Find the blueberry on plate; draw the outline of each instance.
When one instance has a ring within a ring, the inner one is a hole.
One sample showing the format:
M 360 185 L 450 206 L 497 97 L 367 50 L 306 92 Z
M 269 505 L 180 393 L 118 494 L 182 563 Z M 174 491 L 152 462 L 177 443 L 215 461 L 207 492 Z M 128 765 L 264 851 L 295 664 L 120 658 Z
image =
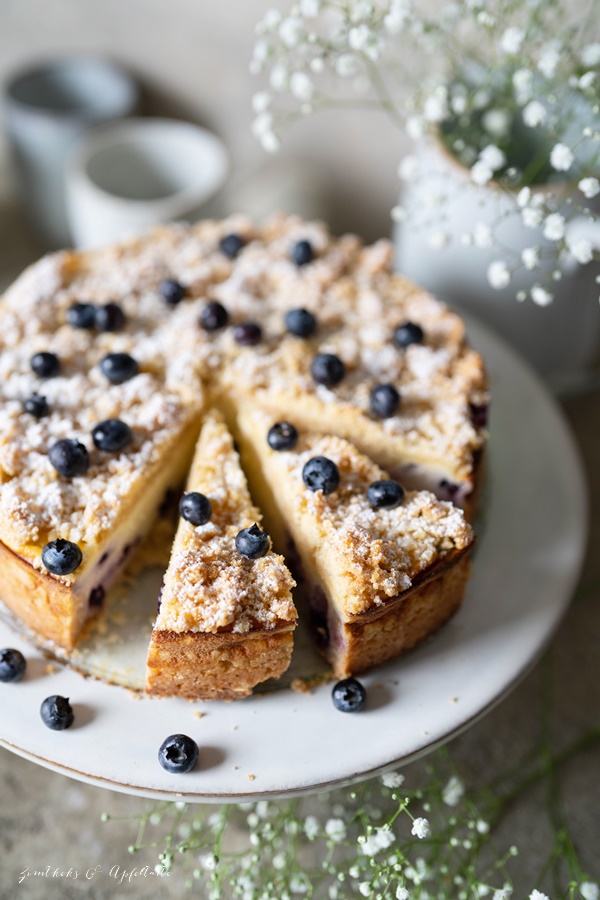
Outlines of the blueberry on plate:
M 139 366 L 136 360 L 127 353 L 118 352 L 106 355 L 100 362 L 100 369 L 110 383 L 115 384 L 121 384 L 136 376 L 139 372 Z
M 283 451 L 292 449 L 296 444 L 298 440 L 298 432 L 294 425 L 285 421 L 281 421 L 274 424 L 269 430 L 267 436 L 267 440 L 270 447 L 276 451 Z
M 27 398 L 25 400 L 23 404 L 24 411 L 39 419 L 49 415 L 49 405 L 45 396 L 34 393 Z
M 292 259 L 299 268 L 312 262 L 314 255 L 314 251 L 311 243 L 307 240 L 300 240 L 293 245 L 290 254 Z
M 207 523 L 211 519 L 212 513 L 212 506 L 208 497 L 198 492 L 188 492 L 183 495 L 179 504 L 179 511 L 182 518 L 190 523 L 194 526 L 201 526 Z
M 314 314 L 303 308 L 295 308 L 288 311 L 285 316 L 285 325 L 288 332 L 296 336 L 304 338 L 311 336 L 316 331 L 317 325 L 317 320 Z
M 390 479 L 374 481 L 369 487 L 367 493 L 367 500 L 374 509 L 391 509 L 395 508 L 401 504 L 404 498 L 405 492 L 403 487 L 398 483 Z
M 43 351 L 35 354 L 31 357 L 30 364 L 33 371 L 38 377 L 46 379 L 54 377 L 58 375 L 60 371 L 60 362 L 57 356 L 52 353 Z
M 118 418 L 112 418 L 99 423 L 92 429 L 92 437 L 94 444 L 98 450 L 106 452 L 118 452 L 122 450 L 131 443 L 133 436 L 130 426 Z
M 74 714 L 68 698 L 65 698 L 59 695 L 53 695 L 46 698 L 41 705 L 40 712 L 42 720 L 47 727 L 53 730 L 64 730 L 68 728 L 73 724 L 74 718 Z
M 7 683 L 20 681 L 25 673 L 26 667 L 26 662 L 25 658 L 21 652 L 15 649 L 9 648 L 0 649 L 0 682 Z
M 159 763 L 165 770 L 171 773 L 185 773 L 193 769 L 198 760 L 199 752 L 197 743 L 187 735 L 181 734 L 175 734 L 166 738 L 160 747 L 158 754 Z
M 95 328 L 96 324 L 96 308 L 94 304 L 88 303 L 76 302 L 71 306 L 67 312 L 67 320 L 70 325 L 75 328 L 91 330 Z
M 240 235 L 232 233 L 223 237 L 219 243 L 219 249 L 228 259 L 235 259 L 244 246 L 245 242 L 243 238 Z
M 415 343 L 422 343 L 424 339 L 424 333 L 422 328 L 418 325 L 410 321 L 406 321 L 397 327 L 394 332 L 394 343 L 400 348 L 404 348 Z
M 217 301 L 212 300 L 206 303 L 200 312 L 199 323 L 203 329 L 210 332 L 218 330 L 226 326 L 229 320 L 229 315 L 225 307 Z
M 180 303 L 184 298 L 186 294 L 186 289 L 180 282 L 174 279 L 165 279 L 160 285 L 160 293 L 165 302 L 170 306 L 174 306 Z
M 78 568 L 82 561 L 82 552 L 78 545 L 70 541 L 63 539 L 57 539 L 46 544 L 42 552 L 42 562 L 46 569 L 53 574 L 64 576 L 70 574 Z
M 337 489 L 340 481 L 339 469 L 335 463 L 327 458 L 322 456 L 310 458 L 303 467 L 302 476 L 305 486 L 310 490 L 314 492 L 320 490 L 325 494 L 331 493 Z
M 332 387 L 338 384 L 343 380 L 346 371 L 344 363 L 337 355 L 328 353 L 319 353 L 314 358 L 311 365 L 311 373 L 314 381 L 327 387 Z
M 95 312 L 95 325 L 98 330 L 102 332 L 117 332 L 122 330 L 126 321 L 125 315 L 121 307 L 117 303 L 111 302 L 97 308 Z
M 64 477 L 71 478 L 84 475 L 88 470 L 90 464 L 88 451 L 82 443 L 75 439 L 61 439 L 53 444 L 48 451 L 48 456 L 51 463 L 58 473 Z
M 366 692 L 364 686 L 357 680 L 353 678 L 347 678 L 336 683 L 332 690 L 332 698 L 334 706 L 339 710 L 343 712 L 355 712 L 359 711 L 364 707 L 366 700 Z
M 254 346 L 261 342 L 262 336 L 262 330 L 261 326 L 253 322 L 244 322 L 235 326 L 234 331 L 234 340 L 241 346 Z
M 391 384 L 378 384 L 372 390 L 370 396 L 370 408 L 372 413 L 379 418 L 383 419 L 392 417 L 396 412 L 400 403 L 400 395 L 396 388 Z
M 260 529 L 256 523 L 250 527 L 242 530 L 236 535 L 235 542 L 236 548 L 241 555 L 249 559 L 254 560 L 263 557 L 269 552 L 271 544 L 269 535 Z

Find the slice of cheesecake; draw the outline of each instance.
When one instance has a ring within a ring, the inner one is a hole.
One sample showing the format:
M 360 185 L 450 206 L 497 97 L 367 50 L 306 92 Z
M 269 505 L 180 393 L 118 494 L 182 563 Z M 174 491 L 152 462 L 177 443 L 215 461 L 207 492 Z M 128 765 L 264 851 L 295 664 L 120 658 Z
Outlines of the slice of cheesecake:
M 258 683 L 282 674 L 290 665 L 296 614 L 290 591 L 295 583 L 282 557 L 271 551 L 269 537 L 259 528 L 262 516 L 252 501 L 232 438 L 221 416 L 214 411 L 205 418 L 182 504 L 182 514 L 160 598 L 158 615 L 154 624 L 148 656 L 146 689 L 152 694 L 177 695 L 192 699 L 235 699 L 248 695 Z
M 237 417 L 244 464 L 259 501 L 274 517 L 268 524 L 278 545 L 287 548 L 290 560 L 296 554 L 308 596 L 317 639 L 339 678 L 358 673 L 384 662 L 411 648 L 435 631 L 457 611 L 463 599 L 469 568 L 468 554 L 475 537 L 461 510 L 427 492 L 405 492 L 346 439 L 303 432 L 289 438 L 289 429 L 283 428 L 284 440 L 271 433 L 271 443 L 284 449 L 273 450 L 267 438 L 274 421 L 262 412 L 244 412 Z

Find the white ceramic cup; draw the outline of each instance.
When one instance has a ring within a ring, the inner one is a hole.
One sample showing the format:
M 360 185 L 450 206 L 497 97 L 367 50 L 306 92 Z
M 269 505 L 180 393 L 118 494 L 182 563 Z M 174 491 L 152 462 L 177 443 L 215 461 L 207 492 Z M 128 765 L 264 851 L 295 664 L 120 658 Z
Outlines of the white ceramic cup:
M 229 155 L 221 139 L 205 129 L 187 122 L 168 119 L 140 118 L 115 122 L 87 132 L 68 162 L 66 175 L 68 215 L 74 246 L 84 249 L 96 247 L 147 231 L 153 225 L 174 220 L 193 221 L 201 215 L 203 207 L 223 186 L 229 170 Z
M 91 57 L 65 57 L 36 64 L 15 74 L 8 80 L 4 90 L 4 113 L 5 125 L 15 160 L 21 194 L 31 224 L 49 246 L 55 248 L 67 245 L 70 241 L 64 198 L 64 164 L 74 143 L 84 130 L 94 125 L 134 114 L 139 102 L 139 92 L 135 81 L 123 70 L 108 60 Z

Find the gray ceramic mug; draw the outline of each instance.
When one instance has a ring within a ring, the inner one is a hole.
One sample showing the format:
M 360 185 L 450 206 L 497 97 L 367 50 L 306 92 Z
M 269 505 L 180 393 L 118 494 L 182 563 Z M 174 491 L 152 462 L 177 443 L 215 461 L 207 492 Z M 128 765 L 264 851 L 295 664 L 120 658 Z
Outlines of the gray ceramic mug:
M 70 245 L 71 239 L 66 212 L 64 190 L 64 172 L 65 162 L 77 138 L 90 126 L 131 115 L 139 105 L 139 92 L 136 83 L 126 72 L 107 60 L 91 57 L 74 57 L 53 60 L 35 65 L 14 75 L 5 86 L 4 118 L 16 165 L 24 205 L 32 225 L 49 247 L 54 248 Z

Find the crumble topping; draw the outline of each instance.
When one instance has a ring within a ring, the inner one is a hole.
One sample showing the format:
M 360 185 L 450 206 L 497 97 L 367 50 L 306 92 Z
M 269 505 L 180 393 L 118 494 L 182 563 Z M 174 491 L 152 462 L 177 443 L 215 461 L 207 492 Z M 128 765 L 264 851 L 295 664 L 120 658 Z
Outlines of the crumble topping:
M 259 446 L 263 445 L 278 493 L 284 505 L 290 504 L 292 513 L 288 521 L 295 522 L 302 533 L 302 542 L 316 559 L 325 583 L 335 590 L 335 598 L 345 616 L 363 613 L 410 588 L 418 576 L 453 552 L 467 549 L 473 541 L 473 533 L 461 510 L 425 491 L 406 492 L 403 503 L 394 509 L 373 509 L 366 498 L 369 484 L 387 477 L 378 466 L 341 438 L 303 433 L 294 450 L 274 452 L 264 439 Z M 302 470 L 307 461 L 314 456 L 325 456 L 337 465 L 340 475 L 339 487 L 330 494 L 309 491 L 303 483 Z M 265 435 L 272 421 L 267 415 L 252 414 L 256 435 Z
M 486 403 L 486 384 L 480 357 L 465 345 L 461 319 L 414 285 L 390 273 L 391 246 L 384 240 L 366 249 L 354 235 L 334 239 L 323 224 L 277 215 L 259 229 L 241 215 L 224 221 L 158 228 L 146 238 L 90 253 L 63 252 L 46 257 L 26 271 L 2 299 L 0 341 L 0 539 L 17 551 L 60 536 L 83 544 L 96 542 L 112 527 L 154 463 L 158 464 L 192 418 L 200 415 L 206 394 L 228 391 L 239 403 L 276 396 L 291 404 L 310 396 L 321 404 L 324 424 L 334 406 L 367 417 L 370 389 L 378 382 L 394 382 L 403 397 L 398 414 L 374 425 L 384 440 L 401 440 L 407 454 L 426 446 L 465 478 L 486 434 L 472 423 L 468 403 Z M 257 347 L 243 348 L 234 343 L 231 327 L 209 334 L 198 326 L 199 311 L 211 298 L 225 304 L 233 324 L 254 319 L 263 326 L 264 339 Z M 119 303 L 127 317 L 123 331 L 100 333 L 66 325 L 66 312 L 74 302 Z M 59 478 L 46 458 L 49 444 L 62 437 L 78 438 L 89 448 L 92 464 L 86 476 L 69 481 Z M 100 455 L 91 444 L 91 428 L 108 417 L 121 417 L 134 429 L 134 445 L 116 456 Z M 309 364 L 317 351 L 336 352 L 345 362 L 348 375 L 334 390 L 313 383 Z M 123 385 L 109 385 L 97 366 L 104 355 L 114 352 L 130 353 L 140 365 L 141 374 Z M 284 333 L 283 313 L 298 305 L 315 312 L 320 327 L 307 341 Z M 426 343 L 398 350 L 390 340 L 395 325 L 412 318 L 425 330 Z M 29 358 L 41 350 L 56 353 L 61 361 L 61 375 L 41 381 L 30 369 Z M 187 297 L 173 309 L 166 305 L 157 289 L 164 278 L 177 278 L 187 289 Z M 49 417 L 38 420 L 22 412 L 22 403 L 34 391 L 46 396 L 51 409 Z M 230 260 L 217 249 L 221 236 L 239 233 L 247 244 L 236 259 Z M 297 240 L 310 240 L 316 256 L 310 265 L 298 267 L 288 254 Z
M 235 537 L 240 530 L 261 521 L 260 513 L 252 503 L 245 478 L 231 436 L 219 414 L 210 413 L 204 423 L 186 490 L 202 492 L 211 500 L 212 518 L 204 525 L 195 527 L 181 519 L 163 589 L 160 610 L 155 625 L 158 630 L 245 633 L 258 629 L 270 629 L 295 622 L 296 613 L 291 596 L 291 589 L 295 584 L 282 557 L 272 552 L 257 560 L 250 560 L 239 554 L 235 547 Z

